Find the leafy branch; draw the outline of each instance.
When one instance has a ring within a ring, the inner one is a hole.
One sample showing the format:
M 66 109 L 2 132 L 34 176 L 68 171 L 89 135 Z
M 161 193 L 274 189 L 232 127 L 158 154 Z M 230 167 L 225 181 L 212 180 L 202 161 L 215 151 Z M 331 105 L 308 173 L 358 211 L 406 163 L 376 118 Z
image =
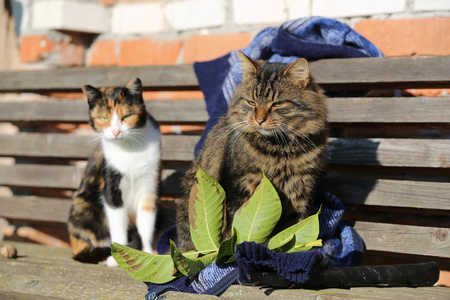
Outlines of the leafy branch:
M 191 190 L 189 201 L 189 210 L 190 230 L 192 241 L 197 251 L 180 252 L 173 241 L 170 241 L 170 255 L 162 255 L 150 254 L 115 243 L 111 247 L 111 252 L 117 263 L 132 277 L 138 280 L 160 284 L 168 282 L 183 275 L 193 278 L 208 265 L 218 260 L 226 263 L 230 263 L 236 260 L 235 253 L 236 245 L 245 241 L 253 241 L 260 244 L 267 240 L 281 217 L 282 210 L 280 199 L 273 186 L 264 174 L 262 179 L 252 195 L 235 214 L 232 225 L 232 234 L 229 239 L 222 241 L 221 229 L 223 224 L 225 192 L 218 182 L 211 176 L 203 172 L 199 167 L 196 176 L 196 183 Z M 322 241 L 318 240 L 319 228 L 318 216 L 320 212 L 319 212 L 282 231 L 270 239 L 268 246 L 270 250 L 289 253 L 308 250 L 315 246 L 322 247 Z

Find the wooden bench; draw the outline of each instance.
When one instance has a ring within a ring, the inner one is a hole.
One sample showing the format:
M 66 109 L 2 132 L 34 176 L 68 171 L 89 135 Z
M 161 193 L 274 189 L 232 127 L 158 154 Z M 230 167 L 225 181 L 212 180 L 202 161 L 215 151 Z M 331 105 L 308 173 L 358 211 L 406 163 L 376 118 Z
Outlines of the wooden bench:
M 328 99 L 330 132 L 327 176 L 322 179 L 324 188 L 342 199 L 346 207 L 345 219 L 353 224 L 367 246 L 363 263 L 367 265 L 436 261 L 444 275 L 450 268 L 450 97 L 402 97 L 402 89 L 435 88 L 450 88 L 450 56 L 426 57 L 330 59 L 311 62 L 312 75 L 328 92 L 341 90 L 370 91 L 373 96 L 387 90 L 398 97 L 345 97 Z M 18 250 L 19 259 L 0 259 L 0 298 L 36 299 L 61 299 L 136 298 L 145 295 L 145 285 L 132 279 L 122 269 L 109 269 L 103 266 L 82 264 L 72 261 L 65 227 L 73 191 L 77 188 L 88 152 L 91 129 L 86 125 L 88 105 L 80 94 L 77 100 L 48 98 L 43 101 L 26 101 L 28 93 L 38 94 L 79 92 L 83 83 L 99 86 L 122 86 L 135 76 L 142 79 L 145 91 L 198 91 L 198 84 L 191 65 L 167 66 L 78 68 L 32 71 L 0 72 L 0 93 L 5 93 L 0 101 L 0 124 L 6 132 L 0 134 L 0 184 L 0 215 L 10 223 L 2 228 L 5 233 L 14 226 L 17 230 L 0 244 L 13 243 Z M 162 143 L 163 167 L 162 196 L 163 228 L 173 222 L 174 201 L 181 193 L 180 178 L 193 158 L 193 150 L 207 118 L 204 101 L 199 97 L 195 99 L 147 101 L 147 108 L 165 129 L 182 128 L 181 134 L 164 134 Z M 306 298 L 336 299 L 348 297 L 386 299 L 421 298 L 450 299 L 450 289 L 440 287 L 411 289 L 399 288 L 379 289 L 367 288 L 289 291 L 275 291 L 268 298 L 298 299 L 299 293 Z M 232 286 L 222 298 L 237 299 L 263 292 L 250 287 Z M 62 247 L 58 248 L 28 243 L 31 239 Z M 177 293 L 169 293 L 168 297 L 177 297 Z

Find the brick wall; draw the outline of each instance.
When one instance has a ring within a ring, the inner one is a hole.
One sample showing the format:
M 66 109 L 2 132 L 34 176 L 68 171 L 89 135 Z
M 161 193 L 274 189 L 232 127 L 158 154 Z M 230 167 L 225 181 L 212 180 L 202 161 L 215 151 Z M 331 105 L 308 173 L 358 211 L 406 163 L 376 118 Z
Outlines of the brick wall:
M 188 63 L 216 58 L 234 49 L 245 47 L 256 33 L 268 26 L 277 26 L 290 19 L 317 15 L 334 18 L 347 23 L 375 44 L 388 56 L 423 55 L 437 55 L 450 54 L 450 1 L 445 0 L 282 0 L 73 0 L 13 0 L 16 18 L 20 29 L 20 69 L 78 66 L 114 66 Z

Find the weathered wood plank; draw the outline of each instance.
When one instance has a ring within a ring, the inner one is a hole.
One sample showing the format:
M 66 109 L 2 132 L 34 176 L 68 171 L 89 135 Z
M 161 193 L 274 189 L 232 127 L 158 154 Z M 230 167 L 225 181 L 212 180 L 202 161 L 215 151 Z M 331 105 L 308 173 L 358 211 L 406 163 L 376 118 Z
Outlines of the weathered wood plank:
M 86 83 L 96 86 L 123 86 L 131 79 L 137 77 L 141 78 L 145 90 L 187 90 L 198 89 L 198 82 L 193 70 L 192 65 L 176 65 L 161 66 L 156 65 L 152 66 L 124 67 L 91 67 L 87 68 L 83 67 L 65 68 L 46 70 L 22 71 L 0 72 L 0 92 L 43 92 L 48 91 L 52 92 L 65 91 L 81 92 L 81 86 Z
M 70 165 L 53 165 L 31 164 L 17 164 L 15 165 L 1 166 L 0 171 L 0 186 L 29 187 L 63 189 L 76 190 L 78 187 L 82 177 L 83 167 Z M 165 172 L 168 170 L 163 170 L 161 189 L 161 193 L 166 194 L 180 194 L 181 190 L 181 182 L 176 182 L 170 179 L 173 172 Z M 180 178 L 178 174 L 176 174 L 176 179 Z
M 373 206 L 396 207 L 430 209 L 445 211 L 450 211 L 449 199 L 450 191 L 450 183 L 442 182 L 409 181 L 401 180 L 338 178 L 323 178 L 322 188 L 327 191 L 337 196 L 346 204 L 355 204 Z M 0 215 L 12 218 L 25 219 L 45 220 L 59 222 L 64 221 L 67 215 L 69 204 L 65 201 L 54 200 L 50 202 L 47 198 L 33 197 L 27 198 L 15 197 L 0 197 L 1 210 Z M 58 188 L 75 190 L 79 183 L 75 180 L 69 181 L 65 179 L 57 180 L 67 174 L 63 173 L 69 170 L 67 177 L 77 171 L 64 168 L 62 172 L 55 174 L 50 185 L 48 178 L 40 177 L 30 180 L 22 179 L 30 174 L 37 173 L 42 173 L 39 166 L 21 168 L 19 176 L 15 176 L 8 180 L 1 177 L 9 177 L 5 175 L 0 177 L 0 184 L 4 185 L 28 187 L 47 187 L 47 185 Z M 180 195 L 182 190 L 179 173 L 172 181 L 170 174 L 166 174 L 163 178 L 161 189 L 162 195 Z M 12 166 L 13 172 L 19 173 L 18 168 Z M 53 209 L 48 209 L 47 204 L 52 204 Z
M 14 260 L 1 258 L 0 269 L 0 291 L 15 292 L 22 294 L 56 297 L 62 297 L 68 299 L 98 299 L 102 298 L 115 299 L 136 299 L 144 296 L 146 292 L 146 285 L 131 278 L 120 268 L 110 268 L 100 265 L 82 264 L 71 260 L 71 249 L 60 249 L 22 243 L 12 243 L 18 250 L 19 258 Z
M 355 227 L 356 231 L 360 234 L 364 241 L 368 250 L 395 252 L 419 255 L 437 256 L 441 257 L 450 258 L 450 229 L 446 228 L 427 227 L 404 225 L 363 222 L 356 222 Z
M 450 183 L 446 182 L 435 182 L 415 181 L 397 180 L 375 179 L 349 178 L 323 178 L 323 189 L 339 197 L 344 203 L 351 204 L 371 205 L 376 206 L 413 208 L 445 210 L 450 210 Z
M 328 90 L 357 89 L 380 89 L 429 88 L 448 87 L 450 78 L 448 71 L 450 64 L 450 56 L 425 56 L 419 57 L 399 57 L 344 59 L 324 59 L 311 63 L 311 73 L 324 88 Z
M 43 102 L 0 102 L 0 122 L 42 122 L 83 123 L 89 122 L 88 111 L 88 106 L 86 100 L 51 100 Z M 208 118 L 205 108 L 205 104 L 203 100 L 179 100 L 175 101 L 146 101 L 146 106 L 148 110 L 155 118 L 158 122 L 177 122 L 181 123 L 186 122 L 206 122 Z
M 82 264 L 72 260 L 70 249 L 59 249 L 32 244 L 12 242 L 19 252 L 19 258 L 15 260 L 0 258 L 0 295 L 7 299 L 44 299 L 81 299 L 138 299 L 143 298 L 147 291 L 145 284 L 131 278 L 122 270 L 118 268 L 109 268 L 99 265 Z M 196 295 L 173 292 L 163 294 L 167 299 L 255 299 L 263 297 L 268 300 L 277 299 L 284 299 L 288 300 L 301 299 L 387 299 L 391 300 L 416 299 L 447 299 L 450 294 L 450 289 L 442 287 L 404 288 L 363 288 L 341 289 L 308 290 L 304 289 L 277 289 L 266 295 L 260 287 L 233 285 L 220 297 L 205 295 Z M 0 242 L 1 247 L 6 242 Z
M 62 134 L 21 133 L 13 135 L 0 135 L 0 156 L 34 157 L 66 158 L 71 159 L 86 159 L 96 146 L 95 137 L 89 136 Z M 166 161 L 193 161 L 193 150 L 200 136 L 178 136 L 164 135 L 162 138 L 162 159 Z
M 30 196 L 0 196 L 0 205 L 1 209 L 0 216 L 12 219 L 31 220 L 49 222 L 66 223 L 68 218 L 71 204 L 71 200 L 67 199 L 48 198 L 44 197 Z
M 442 139 L 342 139 L 330 138 L 329 145 L 328 164 L 334 164 L 395 167 L 412 167 L 445 168 L 450 167 L 450 140 Z M 83 136 L 63 134 L 22 133 L 13 135 L 0 135 L 0 156 L 35 157 L 86 159 L 95 146 L 94 138 L 90 136 Z M 162 158 L 166 161 L 179 161 L 188 162 L 192 161 L 194 148 L 200 136 L 163 135 L 162 140 Z
M 450 97 L 435 98 L 421 97 L 404 97 L 393 98 L 389 97 L 383 98 L 358 98 L 329 98 L 327 101 L 328 111 L 328 121 L 331 123 L 406 123 L 410 124 L 419 123 L 449 123 L 450 107 Z
M 17 165 L 1 166 L 0 179 L 1 185 L 9 186 L 28 187 L 55 188 L 60 189 L 76 189 L 81 181 L 82 168 L 70 165 L 39 165 L 15 164 Z
M 361 58 L 347 59 L 327 59 L 311 62 L 311 71 L 317 82 L 327 89 L 353 89 L 394 88 L 449 87 L 450 81 L 448 70 L 450 66 L 450 56 L 424 56 L 420 57 Z M 69 68 L 46 70 L 0 72 L 0 92 L 59 91 L 80 91 L 80 87 L 87 81 L 94 86 L 118 86 L 125 85 L 131 78 L 140 77 L 146 90 L 165 90 L 198 89 L 198 83 L 192 65 L 172 65 L 168 66 L 114 67 Z
M 353 165 L 396 167 L 417 167 L 440 168 L 446 168 L 450 167 L 450 140 L 430 139 L 371 139 L 329 139 L 329 146 L 328 153 L 329 159 L 328 163 L 334 164 Z
M 329 111 L 328 116 L 329 123 L 404 123 L 408 124 L 425 123 L 437 123 L 448 124 L 450 121 L 448 117 L 450 113 L 450 99 L 446 97 L 435 98 L 421 97 L 408 97 L 404 98 L 328 98 L 327 103 Z M 43 122 L 88 123 L 88 107 L 85 101 L 73 100 L 50 100 L 43 102 L 0 102 L 0 122 Z M 173 123 L 206 122 L 208 118 L 204 100 L 180 100 L 172 101 L 146 101 L 147 110 L 160 122 Z

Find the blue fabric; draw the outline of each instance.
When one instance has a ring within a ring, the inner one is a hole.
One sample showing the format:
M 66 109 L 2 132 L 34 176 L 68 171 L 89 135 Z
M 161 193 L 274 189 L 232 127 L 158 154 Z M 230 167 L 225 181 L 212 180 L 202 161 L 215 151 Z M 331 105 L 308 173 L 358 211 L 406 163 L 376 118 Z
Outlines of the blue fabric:
M 296 253 L 280 253 L 268 250 L 264 245 L 246 242 L 238 245 L 236 254 L 237 260 L 236 264 L 228 265 L 222 265 L 212 264 L 205 269 L 195 278 L 191 281 L 186 277 L 179 278 L 167 284 L 159 285 L 148 283 L 148 295 L 156 297 L 167 290 L 195 293 L 218 295 L 235 282 L 246 283 L 246 273 L 251 272 L 274 272 L 293 283 L 304 283 L 308 280 L 313 266 L 326 267 L 340 267 L 361 265 L 364 243 L 356 231 L 342 220 L 344 206 L 340 199 L 330 193 L 319 192 L 317 196 L 317 203 L 322 205 L 319 220 L 320 229 L 319 238 L 323 240 L 323 247 L 315 248 L 308 251 Z M 157 245 L 158 253 L 165 253 L 169 251 L 170 247 L 169 239 L 176 241 L 176 232 L 172 226 L 159 238 Z
M 252 59 L 259 59 L 276 62 L 290 63 L 300 57 L 304 57 L 310 61 L 325 58 L 382 57 L 382 52 L 370 42 L 345 24 L 333 19 L 318 17 L 311 17 L 288 21 L 279 27 L 269 27 L 257 34 L 248 47 L 240 50 Z M 236 86 L 241 82 L 240 65 L 236 50 L 222 57 L 211 61 L 194 63 L 194 69 L 201 89 L 205 97 L 207 111 L 210 117 L 207 123 L 206 128 L 195 150 L 195 155 L 199 154 L 207 134 L 225 112 L 232 98 Z

